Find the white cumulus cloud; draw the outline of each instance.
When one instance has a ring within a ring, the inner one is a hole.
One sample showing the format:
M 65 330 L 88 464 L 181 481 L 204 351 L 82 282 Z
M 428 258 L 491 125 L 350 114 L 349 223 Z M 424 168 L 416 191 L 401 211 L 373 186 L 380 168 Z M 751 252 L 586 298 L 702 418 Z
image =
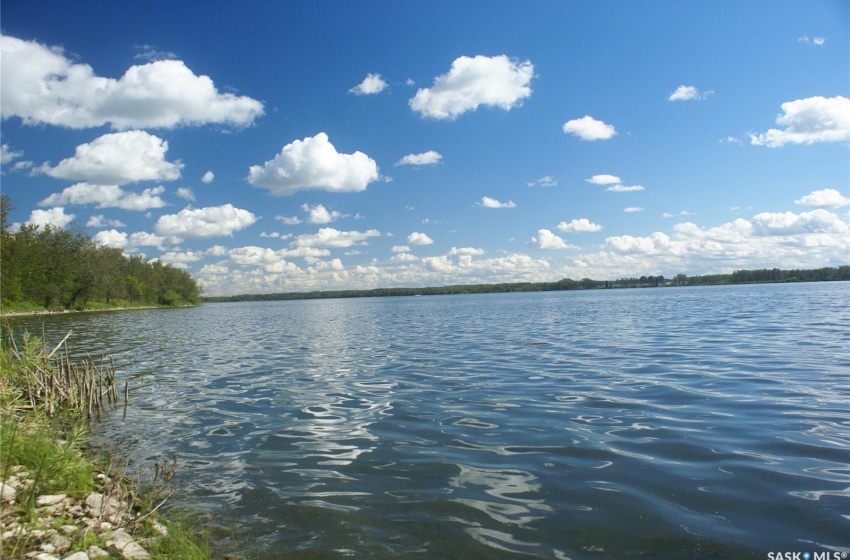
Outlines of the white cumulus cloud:
M 0 103 L 2 118 L 19 117 L 26 124 L 42 123 L 73 128 L 99 127 L 109 123 L 113 129 L 143 128 L 170 128 L 183 125 L 199 125 L 215 123 L 243 126 L 250 124 L 263 113 L 263 103 L 248 97 L 219 92 L 210 77 L 195 75 L 181 60 L 161 60 L 131 67 L 118 79 L 97 76 L 91 66 L 73 62 L 64 56 L 62 49 L 3 35 L 0 39 L 0 49 L 3 53 L 3 63 L 0 69 Z
M 385 89 L 388 84 L 381 78 L 380 74 L 369 73 L 360 84 L 350 89 L 349 92 L 358 95 L 366 95 L 379 93 Z
M 639 185 L 634 185 L 630 186 L 619 184 L 615 185 L 612 185 L 606 188 L 607 191 L 616 192 L 629 192 L 642 191 L 646 189 L 643 186 Z
M 581 118 L 570 120 L 563 125 L 563 129 L 564 133 L 573 135 L 585 141 L 608 140 L 617 134 L 614 126 L 587 115 Z
M 509 110 L 531 95 L 532 91 L 529 84 L 534 75 L 534 65 L 529 61 L 520 62 L 503 55 L 491 57 L 479 55 L 474 57 L 462 56 L 454 60 L 449 72 L 435 78 L 433 87 L 419 89 L 416 94 L 409 102 L 410 107 L 422 116 L 438 119 L 453 120 L 465 112 L 477 109 L 481 105 L 498 107 L 505 110 Z
M 127 245 L 128 240 L 128 236 L 125 232 L 120 232 L 114 229 L 98 231 L 91 239 L 99 246 L 105 246 L 122 249 Z
M 56 207 L 45 210 L 36 209 L 32 211 L 29 218 L 25 224 L 43 227 L 49 224 L 61 228 L 63 228 L 70 223 L 77 217 L 73 214 L 65 214 L 64 207 Z
M 645 208 L 641 207 L 627 207 L 622 210 L 626 213 L 637 213 L 645 211 Z
M 206 184 L 213 182 L 215 176 L 213 172 L 209 170 L 205 172 L 201 178 L 201 181 Z
M 840 142 L 850 140 L 850 99 L 842 96 L 828 98 L 818 96 L 782 103 L 781 108 L 783 113 L 777 116 L 776 124 L 785 128 L 779 129 L 770 129 L 764 133 L 750 134 L 751 144 L 772 147 L 780 147 L 786 144 L 809 144 L 821 142 Z
M 608 174 L 602 174 L 598 175 L 595 175 L 585 181 L 597 185 L 606 185 L 617 184 L 621 183 L 620 177 Z
M 151 209 L 164 207 L 166 203 L 159 195 L 166 191 L 162 186 L 145 189 L 140 193 L 129 192 L 116 185 L 105 185 L 91 184 L 83 182 L 75 184 L 66 188 L 60 193 L 55 193 L 39 202 L 39 206 L 87 205 L 94 204 L 98 208 L 117 208 L 134 211 L 143 211 Z
M 322 228 L 315 234 L 308 234 L 300 235 L 292 242 L 291 246 L 295 248 L 346 248 L 355 245 L 362 245 L 367 244 L 369 238 L 380 236 L 380 232 L 374 229 L 363 232 L 357 231 L 342 231 L 329 227 L 327 228 Z
M 344 216 L 340 211 L 329 211 L 321 204 L 317 204 L 312 206 L 305 204 L 301 206 L 302 210 L 307 213 L 306 223 L 311 224 L 328 224 Z
M 541 249 L 570 249 L 575 247 L 566 243 L 565 241 L 550 230 L 546 229 L 539 229 L 537 237 L 532 237 L 531 244 Z
M 701 95 L 698 89 L 694 86 L 680 85 L 675 91 L 668 96 L 668 101 L 684 101 L 701 99 Z
M 126 227 L 126 224 L 125 224 L 119 220 L 106 219 L 104 215 L 92 215 L 89 219 L 86 224 L 87 227 L 93 227 L 97 228 L 108 227 Z
M 568 222 L 561 221 L 556 228 L 563 232 L 594 232 L 602 230 L 603 226 L 596 224 L 585 218 L 581 218 L 577 219 L 574 219 Z
M 412 232 L 407 238 L 406 243 L 409 245 L 430 245 L 434 242 L 427 234 L 419 232 Z
M 154 229 L 157 234 L 165 236 L 174 236 L 184 238 L 208 238 L 222 236 L 228 236 L 253 224 L 257 219 L 254 214 L 246 210 L 237 208 L 230 204 L 226 204 L 218 207 L 208 207 L 196 209 L 187 208 L 175 214 L 162 215 L 155 224 Z
M 257 165 L 250 166 L 248 180 L 252 185 L 268 189 L 273 195 L 280 196 L 289 195 L 298 191 L 315 189 L 336 192 L 355 192 L 365 190 L 368 184 L 379 178 L 377 163 L 359 150 L 351 154 L 339 153 L 330 142 L 326 133 L 322 132 L 315 136 L 293 141 L 282 148 L 281 152 L 261 166 Z
M 850 198 L 843 195 L 836 189 L 822 189 L 810 193 L 795 201 L 796 204 L 804 206 L 827 208 L 838 208 L 843 206 L 850 205 Z
M 517 205 L 512 201 L 509 200 L 505 202 L 502 202 L 496 199 L 487 196 L 483 196 L 480 202 L 476 203 L 480 206 L 484 208 L 513 208 Z
M 74 156 L 63 160 L 54 167 L 42 166 L 41 171 L 54 178 L 86 181 L 91 183 L 120 185 L 140 181 L 170 181 L 179 179 L 182 162 L 167 162 L 164 155 L 168 149 L 168 142 L 141 130 L 105 134 L 91 142 L 77 146 Z
M 846 234 L 850 233 L 850 226 L 834 214 L 823 209 L 816 209 L 812 211 L 796 214 L 792 212 L 776 213 L 761 213 L 754 216 L 752 220 L 755 235 L 792 235 L 818 233 Z
M 433 165 L 439 163 L 443 157 L 438 152 L 431 150 L 429 151 L 417 154 L 410 154 L 406 155 L 395 164 L 396 166 L 403 165 L 412 165 L 416 166 L 429 165 Z

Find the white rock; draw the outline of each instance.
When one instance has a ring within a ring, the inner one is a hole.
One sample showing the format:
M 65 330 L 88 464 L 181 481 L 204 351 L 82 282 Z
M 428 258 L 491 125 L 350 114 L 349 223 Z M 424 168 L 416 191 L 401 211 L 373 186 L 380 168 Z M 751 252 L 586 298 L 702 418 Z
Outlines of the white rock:
M 59 560 L 59 558 L 49 553 L 42 552 L 32 557 L 32 560 Z
M 121 552 L 123 557 L 127 560 L 146 560 L 150 558 L 150 554 L 139 544 L 134 541 L 126 545 Z
M 106 546 L 121 551 L 130 543 L 133 542 L 132 536 L 122 529 L 118 529 L 113 531 L 110 539 L 106 542 Z
M 153 521 L 152 528 L 163 537 L 168 537 L 168 529 L 165 525 L 158 521 Z
M 90 556 L 85 552 L 77 552 L 65 557 L 63 560 L 90 560 Z
M 54 548 L 54 552 L 59 554 L 63 554 L 68 551 L 71 547 L 72 541 L 66 537 L 62 535 L 56 534 L 51 538 L 50 543 Z
M 17 492 L 12 486 L 5 483 L 0 483 L 0 502 L 14 502 Z
M 87 551 L 89 559 L 93 560 L 102 557 L 110 556 L 108 552 L 95 545 L 89 547 Z
M 61 532 L 67 535 L 70 535 L 76 532 L 78 528 L 76 526 L 72 525 L 64 525 L 59 528 Z
M 92 513 L 98 517 L 101 515 L 102 506 L 104 498 L 103 494 L 97 493 L 92 493 L 87 496 L 84 502 L 87 507 L 92 511 Z
M 59 494 L 55 495 L 45 495 L 39 496 L 36 500 L 36 506 L 39 507 L 53 506 L 61 503 L 67 496 L 66 494 Z

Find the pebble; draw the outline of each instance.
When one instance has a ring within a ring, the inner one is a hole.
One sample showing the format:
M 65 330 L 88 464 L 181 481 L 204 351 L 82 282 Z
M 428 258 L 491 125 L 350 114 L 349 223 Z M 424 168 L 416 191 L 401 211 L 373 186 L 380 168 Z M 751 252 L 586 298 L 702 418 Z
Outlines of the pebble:
M 17 491 L 10 485 L 5 483 L 0 483 L 0 502 L 14 502 L 17 495 Z
M 32 487 L 33 481 L 27 478 L 26 469 L 13 467 L 5 482 L 0 482 L 0 496 L 4 510 L 8 508 L 13 515 L 0 517 L 0 539 L 24 539 L 20 543 L 25 543 L 20 557 L 35 560 L 95 560 L 119 554 L 126 560 L 150 560 L 150 555 L 141 543 L 136 541 L 123 527 L 133 519 L 128 503 L 118 499 L 113 495 L 94 492 L 88 495 L 81 501 L 70 498 L 65 494 L 44 494 L 36 497 L 35 519 L 25 520 L 22 510 L 14 504 L 20 490 Z M 73 549 L 73 536 L 80 531 L 92 531 L 100 535 L 100 542 L 106 541 L 102 548 L 93 544 L 86 551 Z M 156 530 L 161 534 L 167 533 L 167 529 L 157 523 Z M 102 474 L 98 479 L 102 483 L 110 480 Z M 112 554 L 103 549 L 115 550 Z
M 61 503 L 68 496 L 65 494 L 59 494 L 55 495 L 45 495 L 39 496 L 36 500 L 36 507 L 41 507 L 54 506 Z

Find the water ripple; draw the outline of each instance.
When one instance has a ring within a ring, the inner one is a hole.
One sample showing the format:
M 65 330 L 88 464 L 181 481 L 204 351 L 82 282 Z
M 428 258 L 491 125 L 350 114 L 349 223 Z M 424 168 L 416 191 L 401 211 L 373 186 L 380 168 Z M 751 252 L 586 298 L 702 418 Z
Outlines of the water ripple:
M 686 559 L 705 549 L 727 558 L 765 557 L 767 551 L 820 548 L 839 551 L 846 538 L 850 492 L 850 389 L 847 385 L 850 295 L 845 283 L 469 296 L 220 304 L 191 309 L 12 319 L 13 329 L 46 333 L 49 343 L 73 328 L 72 347 L 111 354 L 132 391 L 126 421 L 118 413 L 97 426 L 99 438 L 122 443 L 140 470 L 170 451 L 178 451 L 184 480 L 178 505 L 212 515 L 221 532 L 216 551 L 237 540 L 257 558 L 291 555 L 391 558 L 462 557 L 612 558 L 645 555 Z

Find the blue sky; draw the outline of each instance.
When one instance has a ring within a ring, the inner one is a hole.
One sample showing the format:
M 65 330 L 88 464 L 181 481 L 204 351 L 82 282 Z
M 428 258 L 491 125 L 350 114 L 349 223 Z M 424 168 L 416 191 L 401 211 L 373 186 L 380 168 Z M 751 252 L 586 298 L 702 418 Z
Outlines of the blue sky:
M 761 267 L 808 268 L 849 264 L 848 186 L 850 126 L 850 18 L 847 1 L 577 2 L 436 1 L 424 2 L 81 2 L 2 0 L 2 12 L 2 171 L 0 189 L 13 199 L 12 223 L 80 224 L 100 243 L 183 267 L 197 278 L 208 295 L 377 287 L 711 273 Z

